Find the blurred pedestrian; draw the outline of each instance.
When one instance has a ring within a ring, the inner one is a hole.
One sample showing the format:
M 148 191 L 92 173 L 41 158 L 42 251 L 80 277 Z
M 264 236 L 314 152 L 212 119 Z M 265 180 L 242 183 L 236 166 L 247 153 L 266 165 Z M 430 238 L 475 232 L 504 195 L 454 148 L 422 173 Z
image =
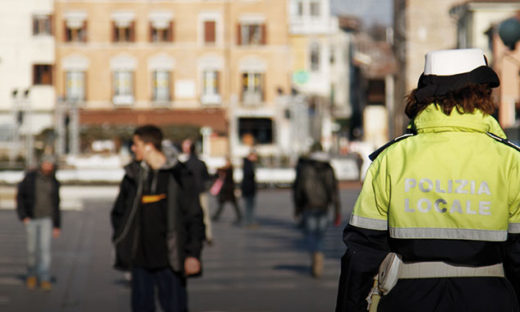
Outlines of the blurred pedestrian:
M 211 245 L 213 241 L 211 223 L 211 219 L 209 209 L 208 186 L 210 178 L 206 164 L 197 156 L 195 145 L 191 139 L 185 139 L 182 143 L 182 150 L 186 157 L 184 162 L 187 168 L 192 172 L 195 184 L 195 187 L 199 195 L 200 202 L 203 213 L 203 218 L 205 226 L 205 232 L 206 242 Z
M 520 176 L 518 169 L 520 162 L 520 148 L 510 143 L 500 125 L 492 116 L 496 109 L 491 90 L 499 86 L 499 80 L 480 49 L 434 50 L 426 54 L 424 70 L 418 81 L 418 86 L 407 98 L 405 112 L 411 120 L 409 133 L 383 146 L 371 155 L 372 162 L 343 236 L 347 249 L 342 259 L 340 281 L 336 311 L 367 311 L 367 304 L 371 311 L 519 311 L 520 285 Z
M 218 206 L 217 210 L 212 219 L 217 222 L 223 210 L 224 206 L 226 202 L 230 202 L 233 206 L 235 211 L 235 224 L 239 225 L 242 219 L 242 216 L 236 199 L 235 192 L 235 183 L 233 177 L 233 167 L 229 158 L 227 158 L 225 166 L 222 167 L 217 170 L 218 179 L 221 179 L 223 183 L 217 196 L 218 198 Z
M 135 160 L 125 167 L 125 175 L 120 186 L 120 191 L 111 213 L 111 221 L 113 228 L 113 243 L 116 251 L 115 268 L 131 271 L 131 301 L 132 311 L 155 311 L 155 293 L 157 289 L 158 301 L 163 311 L 187 311 L 186 277 L 199 274 L 201 270 L 200 258 L 204 236 L 204 227 L 201 210 L 192 175 L 184 165 L 178 161 L 172 151 L 164 149 L 161 144 L 163 137 L 162 131 L 152 124 L 137 128 L 134 133 L 132 149 L 135 154 Z
M 61 219 L 60 210 L 60 198 L 59 194 L 60 184 L 55 176 L 55 158 L 51 155 L 43 155 L 40 161 L 39 168 L 35 170 L 28 171 L 22 181 L 18 184 L 17 191 L 17 211 L 19 219 L 25 224 L 27 236 L 28 269 L 26 281 L 26 285 L 28 289 L 35 289 L 38 283 L 43 290 L 50 291 L 52 287 L 51 282 L 50 270 L 51 262 L 51 245 L 52 237 L 57 238 L 60 234 Z
M 245 226 L 249 227 L 253 227 L 257 226 L 255 219 L 255 213 L 254 215 L 257 187 L 255 176 L 255 165 L 258 159 L 257 152 L 252 148 L 248 155 L 243 160 L 243 175 L 241 183 L 241 195 L 244 200 L 245 212 Z
M 311 255 L 311 267 L 312 275 L 317 278 L 321 277 L 323 270 L 323 263 L 324 259 L 323 248 L 323 239 L 329 222 L 328 219 L 329 205 L 334 206 L 334 224 L 338 227 L 340 220 L 340 207 L 338 185 L 333 168 L 331 167 L 328 154 L 324 153 L 319 143 L 315 143 L 311 149 L 311 156 L 299 160 L 296 168 L 297 176 L 293 185 L 293 195 L 295 207 L 295 217 L 300 218 L 303 226 L 304 234 L 307 247 Z

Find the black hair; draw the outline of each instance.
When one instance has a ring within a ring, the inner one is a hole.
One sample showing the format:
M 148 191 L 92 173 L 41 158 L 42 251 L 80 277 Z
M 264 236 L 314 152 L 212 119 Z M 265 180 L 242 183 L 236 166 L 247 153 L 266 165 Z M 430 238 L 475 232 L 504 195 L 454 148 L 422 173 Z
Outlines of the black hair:
M 156 126 L 152 125 L 145 125 L 140 127 L 139 127 L 134 131 L 134 135 L 139 137 L 144 143 L 151 143 L 158 151 L 162 151 L 162 146 L 163 134 L 161 130 L 161 129 Z

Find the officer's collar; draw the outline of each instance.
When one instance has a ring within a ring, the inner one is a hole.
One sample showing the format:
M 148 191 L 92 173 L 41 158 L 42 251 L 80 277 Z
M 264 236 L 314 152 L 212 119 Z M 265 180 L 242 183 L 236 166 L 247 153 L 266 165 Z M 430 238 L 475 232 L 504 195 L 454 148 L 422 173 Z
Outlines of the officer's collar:
M 413 127 L 418 133 L 425 132 L 461 131 L 482 132 L 484 133 L 489 132 L 506 139 L 506 135 L 496 120 L 496 119 L 489 115 L 485 114 L 481 110 L 476 110 L 472 113 L 466 113 L 462 114 L 458 112 L 456 108 L 453 109 L 449 116 L 443 113 L 439 106 L 435 104 L 431 104 L 420 113 L 416 117 L 413 121 Z

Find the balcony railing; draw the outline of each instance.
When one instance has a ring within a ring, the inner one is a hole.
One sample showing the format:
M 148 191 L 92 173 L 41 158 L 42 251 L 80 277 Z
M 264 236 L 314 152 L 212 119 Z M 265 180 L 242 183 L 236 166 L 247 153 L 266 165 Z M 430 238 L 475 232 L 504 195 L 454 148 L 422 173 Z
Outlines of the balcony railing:
M 246 106 L 256 106 L 261 105 L 263 100 L 263 96 L 261 92 L 247 91 L 243 93 L 243 105 Z
M 220 105 L 222 102 L 221 96 L 218 94 L 203 94 L 201 97 L 201 103 L 204 105 Z
M 134 97 L 131 95 L 115 95 L 113 98 L 113 102 L 115 105 L 119 105 L 123 106 L 128 105 L 132 105 L 134 102 Z

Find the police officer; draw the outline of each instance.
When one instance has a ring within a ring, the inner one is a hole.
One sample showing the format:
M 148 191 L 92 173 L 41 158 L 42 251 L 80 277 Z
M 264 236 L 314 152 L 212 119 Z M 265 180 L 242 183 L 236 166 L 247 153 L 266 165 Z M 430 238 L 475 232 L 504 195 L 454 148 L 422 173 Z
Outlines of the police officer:
M 430 51 L 426 56 L 424 72 L 421 76 L 417 87 L 407 98 L 406 113 L 411 120 L 411 133 L 395 140 L 373 154 L 373 160 L 343 236 L 347 249 L 343 257 L 336 311 L 367 311 L 368 300 L 377 298 L 368 294 L 382 294 L 377 311 L 520 311 L 517 294 L 520 288 L 520 152 L 507 138 L 492 115 L 495 109 L 490 90 L 500 85 L 496 74 L 487 64 L 486 58 L 480 49 Z M 375 276 L 379 278 L 378 283 L 372 283 Z

